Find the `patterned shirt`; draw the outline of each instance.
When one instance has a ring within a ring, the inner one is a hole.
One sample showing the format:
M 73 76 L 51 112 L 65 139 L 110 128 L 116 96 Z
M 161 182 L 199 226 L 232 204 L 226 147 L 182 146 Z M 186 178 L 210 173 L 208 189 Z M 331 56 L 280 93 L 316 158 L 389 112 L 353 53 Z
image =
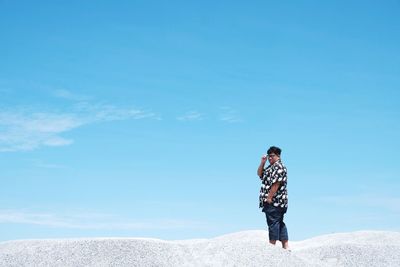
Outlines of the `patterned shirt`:
M 273 184 L 280 181 L 280 186 L 275 194 L 272 199 L 272 203 L 275 207 L 288 208 L 287 178 L 287 169 L 279 159 L 278 161 L 264 169 L 262 176 L 260 178 L 262 181 L 262 185 L 260 190 L 259 203 L 259 207 L 262 208 L 268 196 L 268 194 Z

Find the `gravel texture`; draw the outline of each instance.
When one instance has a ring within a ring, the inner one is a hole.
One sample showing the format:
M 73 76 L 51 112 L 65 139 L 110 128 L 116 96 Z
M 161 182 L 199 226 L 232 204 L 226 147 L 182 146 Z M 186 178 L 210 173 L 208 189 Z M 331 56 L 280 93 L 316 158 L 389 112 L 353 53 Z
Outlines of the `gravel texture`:
M 143 238 L 99 238 L 44 240 L 25 240 L 0 242 L 0 266 L 142 266 L 283 266 L 400 266 L 400 232 L 385 232 L 367 231 L 350 233 L 326 235 L 298 242 L 290 242 L 291 251 L 283 250 L 280 245 L 274 246 L 268 244 L 268 233 L 264 231 L 244 231 L 210 239 L 171 241 Z

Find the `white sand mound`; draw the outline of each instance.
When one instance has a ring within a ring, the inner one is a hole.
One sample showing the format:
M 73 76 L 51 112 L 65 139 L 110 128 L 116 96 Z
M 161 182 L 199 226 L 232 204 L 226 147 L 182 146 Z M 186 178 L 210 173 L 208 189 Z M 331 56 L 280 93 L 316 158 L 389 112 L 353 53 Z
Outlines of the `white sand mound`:
M 170 241 L 142 238 L 112 238 L 49 240 L 32 240 L 10 241 L 0 243 L 0 266 L 331 266 L 400 266 L 400 233 L 394 232 L 375 232 L 369 231 L 327 235 L 299 242 L 291 242 L 291 251 L 286 251 L 277 246 L 268 245 L 267 231 L 244 231 L 211 239 Z

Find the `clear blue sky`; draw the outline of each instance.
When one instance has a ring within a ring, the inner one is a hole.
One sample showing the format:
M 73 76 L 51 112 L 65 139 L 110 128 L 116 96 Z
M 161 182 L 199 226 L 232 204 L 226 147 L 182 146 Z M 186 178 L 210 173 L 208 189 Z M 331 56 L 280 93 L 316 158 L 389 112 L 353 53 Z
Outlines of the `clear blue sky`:
M 230 1 L 23 1 L 0 0 L 0 240 L 39 238 L 122 236 L 141 236 L 168 239 L 205 238 L 243 230 L 266 229 L 265 217 L 258 208 L 259 179 L 255 173 L 261 156 L 272 144 L 282 147 L 282 159 L 288 168 L 289 208 L 286 219 L 291 240 L 300 240 L 322 234 L 360 230 L 400 230 L 400 155 L 400 104 L 400 3 L 395 1 L 256 1 L 249 3 Z

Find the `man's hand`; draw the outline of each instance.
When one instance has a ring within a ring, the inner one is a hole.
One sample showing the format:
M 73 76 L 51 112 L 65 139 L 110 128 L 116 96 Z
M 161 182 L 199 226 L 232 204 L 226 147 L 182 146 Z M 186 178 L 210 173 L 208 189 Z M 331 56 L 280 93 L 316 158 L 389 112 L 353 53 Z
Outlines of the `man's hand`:
M 267 197 L 266 202 L 270 204 L 272 203 L 272 199 L 273 197 L 276 193 L 280 185 L 280 182 L 276 182 L 272 185 Z
M 266 163 L 267 159 L 267 155 L 263 155 L 261 159 L 261 163 L 264 164 Z

